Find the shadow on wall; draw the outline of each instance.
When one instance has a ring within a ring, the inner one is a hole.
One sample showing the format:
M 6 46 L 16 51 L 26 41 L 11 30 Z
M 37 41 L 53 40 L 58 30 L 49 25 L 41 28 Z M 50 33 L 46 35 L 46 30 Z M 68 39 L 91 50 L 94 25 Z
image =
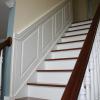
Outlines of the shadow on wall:
M 94 15 L 100 1 L 98 0 L 72 0 L 73 2 L 73 16 L 74 16 L 73 20 L 74 22 L 78 21 L 87 20 L 93 18 Z
M 9 13 L 9 9 L 1 0 L 0 2 L 0 39 L 3 38 L 7 37 L 6 36 L 7 31 L 8 17 Z

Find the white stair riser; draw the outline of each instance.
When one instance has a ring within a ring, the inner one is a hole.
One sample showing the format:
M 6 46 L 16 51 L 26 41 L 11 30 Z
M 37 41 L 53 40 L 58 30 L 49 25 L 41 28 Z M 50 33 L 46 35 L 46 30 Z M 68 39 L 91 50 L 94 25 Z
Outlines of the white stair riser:
M 81 34 L 86 33 L 88 33 L 89 29 L 83 29 L 85 30 L 81 30 L 69 32 L 67 32 L 63 35 L 65 36 L 69 36 Z
M 78 36 L 70 37 L 63 38 L 62 37 L 61 42 L 67 42 L 71 41 L 84 40 L 86 37 L 86 35 L 82 35 Z
M 56 84 L 61 84 L 62 86 L 62 84 L 65 85 L 66 85 L 70 77 L 71 73 L 72 72 L 38 72 L 37 74 L 37 78 L 38 78 L 37 82 L 43 83 Z
M 38 86 L 28 86 L 28 92 L 29 90 L 28 95 L 30 97 L 36 97 L 37 99 L 37 97 L 42 99 L 53 100 L 61 100 L 61 98 L 65 89 L 65 88 L 56 87 L 52 87 Z
M 77 57 L 79 56 L 80 50 L 69 50 L 71 51 L 66 51 L 54 52 L 51 53 L 51 58 L 64 58 Z
M 90 25 L 84 25 L 82 26 L 72 27 L 67 30 L 69 31 L 77 30 L 81 29 L 90 28 Z
M 85 22 L 81 22 L 72 24 L 72 26 L 74 26 L 86 24 L 89 24 L 93 21 L 83 21 Z
M 57 46 L 57 50 L 62 49 L 77 48 L 81 48 L 82 47 L 84 42 L 77 42 L 73 43 L 69 43 L 56 45 Z
M 68 60 L 54 61 L 46 61 L 44 62 L 45 68 L 45 69 L 49 69 L 47 70 L 51 69 L 53 70 L 54 69 L 58 69 L 56 70 L 61 69 L 73 69 L 77 60 L 76 59 L 74 60 Z

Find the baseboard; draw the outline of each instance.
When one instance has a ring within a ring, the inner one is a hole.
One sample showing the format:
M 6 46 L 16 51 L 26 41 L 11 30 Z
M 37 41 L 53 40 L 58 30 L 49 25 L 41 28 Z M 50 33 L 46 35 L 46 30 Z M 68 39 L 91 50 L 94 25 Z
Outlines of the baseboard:
M 6 96 L 5 95 L 4 100 L 14 100 L 14 98 L 12 97 Z

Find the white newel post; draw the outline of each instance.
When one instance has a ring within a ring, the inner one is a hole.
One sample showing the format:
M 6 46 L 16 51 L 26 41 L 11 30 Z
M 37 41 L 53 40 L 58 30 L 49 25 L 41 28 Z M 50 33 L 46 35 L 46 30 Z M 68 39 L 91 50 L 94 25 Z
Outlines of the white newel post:
M 99 86 L 100 82 L 100 21 L 99 23 L 95 39 L 92 50 L 89 61 L 86 72 L 82 86 L 80 91 L 79 100 L 100 100 L 100 84 Z M 84 85 L 85 83 L 85 87 L 84 89 Z

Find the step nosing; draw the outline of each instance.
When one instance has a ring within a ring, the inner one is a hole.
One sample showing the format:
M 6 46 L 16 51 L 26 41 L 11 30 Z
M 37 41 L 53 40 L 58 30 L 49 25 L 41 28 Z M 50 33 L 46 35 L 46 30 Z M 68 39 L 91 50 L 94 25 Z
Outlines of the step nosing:
M 72 48 L 68 49 L 63 49 L 57 50 L 53 50 L 50 52 L 57 52 L 68 51 L 79 50 L 83 49 L 81 48 Z
M 75 41 L 65 42 L 57 43 L 58 45 L 61 44 L 65 44 L 72 43 L 81 42 L 85 41 L 85 39 L 83 40 L 79 40 Z
M 61 60 L 69 60 L 78 59 L 78 57 L 74 57 L 70 58 L 62 58 L 50 59 L 45 59 L 45 61 L 50 61 Z
M 74 70 L 37 70 L 37 72 L 72 72 Z
M 33 86 L 31 85 L 35 86 L 39 86 L 52 87 L 66 87 L 66 85 L 58 84 L 53 84 L 49 83 L 51 84 L 47 83 L 49 84 L 45 83 L 27 83 L 27 85 L 29 85 Z
M 75 35 L 65 36 L 61 37 L 61 38 L 65 38 L 76 37 L 80 36 L 87 35 L 87 33 L 84 33 Z

